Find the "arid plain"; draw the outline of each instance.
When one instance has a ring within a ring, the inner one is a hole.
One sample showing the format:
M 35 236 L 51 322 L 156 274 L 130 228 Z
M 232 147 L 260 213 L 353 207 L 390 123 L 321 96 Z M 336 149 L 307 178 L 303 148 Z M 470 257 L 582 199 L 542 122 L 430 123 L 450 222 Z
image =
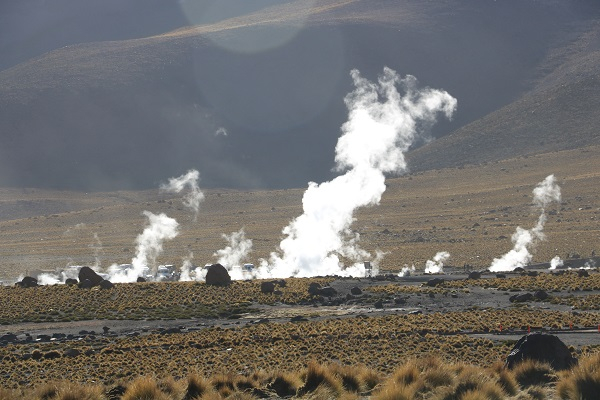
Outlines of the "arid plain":
M 586 258 L 599 249 L 600 232 L 598 228 L 600 174 L 599 147 L 589 147 L 484 164 L 417 173 L 389 179 L 380 205 L 358 210 L 352 229 L 360 234 L 360 245 L 372 254 L 378 249 L 387 253 L 380 265 L 382 272 L 397 272 L 406 265 L 421 269 L 438 251 L 448 251 L 452 257 L 448 263 L 455 266 L 471 265 L 475 269 L 486 269 L 492 261 L 512 248 L 511 237 L 518 225 L 528 230 L 535 225 L 540 212 L 532 206 L 532 189 L 549 174 L 554 174 L 562 191 L 562 203 L 550 205 L 545 229 L 546 239 L 535 248 L 533 262 L 548 262 L 557 255 L 564 259 L 574 252 Z M 164 243 L 164 252 L 157 258 L 157 263 L 181 265 L 184 258 L 191 258 L 196 266 L 215 262 L 214 253 L 228 244 L 221 235 L 243 230 L 254 246 L 246 262 L 257 264 L 278 248 L 283 228 L 302 212 L 302 195 L 305 188 L 269 191 L 204 190 L 205 197 L 196 221 L 177 195 L 159 192 L 158 185 L 169 177 L 157 177 L 157 189 L 141 192 L 81 193 L 20 189 L 0 189 L 0 277 L 7 282 L 29 271 L 54 270 L 70 265 L 96 265 L 105 268 L 114 263 L 128 263 L 135 255 L 135 239 L 144 230 L 146 219 L 141 212 L 165 213 L 180 223 L 179 236 Z

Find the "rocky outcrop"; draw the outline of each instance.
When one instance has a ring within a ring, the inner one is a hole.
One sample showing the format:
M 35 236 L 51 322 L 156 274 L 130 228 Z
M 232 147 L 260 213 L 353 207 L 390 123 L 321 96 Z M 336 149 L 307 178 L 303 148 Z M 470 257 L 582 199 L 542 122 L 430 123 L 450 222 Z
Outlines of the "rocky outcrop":
M 206 284 L 216 286 L 228 286 L 231 282 L 231 278 L 226 268 L 220 264 L 216 263 L 208 267 L 208 270 L 206 276 Z
M 100 284 L 104 279 L 93 270 L 89 267 L 85 266 L 80 269 L 78 276 L 80 282 L 83 282 L 85 280 L 89 280 L 92 285 L 92 286 L 96 286 Z
M 567 346 L 556 336 L 542 333 L 532 333 L 522 337 L 516 344 L 507 358 L 505 366 L 510 369 L 525 360 L 533 360 L 548 363 L 554 370 L 559 371 L 569 369 L 577 364 L 577 359 L 572 356 Z

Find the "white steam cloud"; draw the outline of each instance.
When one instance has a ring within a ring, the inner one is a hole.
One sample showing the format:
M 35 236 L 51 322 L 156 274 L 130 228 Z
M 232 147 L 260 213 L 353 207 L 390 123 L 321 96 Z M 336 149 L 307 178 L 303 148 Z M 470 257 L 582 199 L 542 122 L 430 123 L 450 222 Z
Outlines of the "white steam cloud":
M 277 277 L 329 275 L 365 276 L 365 269 L 362 261 L 372 258 L 369 253 L 358 247 L 359 235 L 350 231 L 354 212 L 361 207 L 378 205 L 385 188 L 385 173 L 403 173 L 407 167 L 404 154 L 415 140 L 420 130 L 433 124 L 440 112 L 450 118 L 456 107 L 456 100 L 446 92 L 427 88 L 418 90 L 416 78 L 409 75 L 403 79 L 393 70 L 386 67 L 376 84 L 360 76 L 360 72 L 354 69 L 351 73 L 355 89 L 344 98 L 349 112 L 349 119 L 342 127 L 342 134 L 337 143 L 335 159 L 337 170 L 346 172 L 331 181 L 318 184 L 311 181 L 303 197 L 303 214 L 292 221 L 283 231 L 286 237 L 280 242 L 280 252 L 272 253 L 269 260 L 262 260 L 259 275 Z M 354 263 L 349 267 L 343 267 L 342 258 Z M 371 262 L 377 268 L 377 259 Z M 403 95 L 398 91 L 397 86 L 402 89 Z
M 424 274 L 437 274 L 444 273 L 443 268 L 444 264 L 450 257 L 450 253 L 445 251 L 441 251 L 443 252 L 439 252 L 435 255 L 433 260 L 427 260 L 425 269 Z
M 562 260 L 560 256 L 556 256 L 550 261 L 550 265 L 549 269 L 552 270 L 554 270 L 559 267 L 561 267 L 564 265 L 564 261 Z
M 167 184 L 162 184 L 159 188 L 163 191 L 174 193 L 179 193 L 188 187 L 188 192 L 184 197 L 183 204 L 194 212 L 194 219 L 196 221 L 200 207 L 200 203 L 204 200 L 205 197 L 198 184 L 200 173 L 196 170 L 191 169 L 187 173 L 176 178 L 170 178 Z
M 163 252 L 163 241 L 175 238 L 178 234 L 178 224 L 176 220 L 163 213 L 157 215 L 145 210 L 143 213 L 148 219 L 148 225 L 140 235 L 136 238 L 136 255 L 132 260 L 130 266 L 120 266 L 114 265 L 109 268 L 109 280 L 114 283 L 123 282 L 135 282 L 138 277 L 143 277 L 147 275 L 149 271 L 149 267 L 154 265 L 158 256 Z
M 545 240 L 545 235 L 543 231 L 546 220 L 545 208 L 553 201 L 559 202 L 561 198 L 560 188 L 557 184 L 554 175 L 549 175 L 533 190 L 534 200 L 534 204 L 541 209 L 541 214 L 535 227 L 529 230 L 518 227 L 517 228 L 511 239 L 515 246 L 511 250 L 500 258 L 494 259 L 489 270 L 493 272 L 507 271 L 511 271 L 519 267 L 524 267 L 531 261 L 532 257 L 530 250 L 540 241 Z
M 252 249 L 252 240 L 245 237 L 245 232 L 243 228 L 240 231 L 231 233 L 230 235 L 224 234 L 221 236 L 227 241 L 228 246 L 215 252 L 213 256 L 218 257 L 217 263 L 221 264 L 229 271 L 231 278 L 235 280 L 248 279 L 252 277 L 251 271 L 244 271 L 242 267 L 244 261 Z

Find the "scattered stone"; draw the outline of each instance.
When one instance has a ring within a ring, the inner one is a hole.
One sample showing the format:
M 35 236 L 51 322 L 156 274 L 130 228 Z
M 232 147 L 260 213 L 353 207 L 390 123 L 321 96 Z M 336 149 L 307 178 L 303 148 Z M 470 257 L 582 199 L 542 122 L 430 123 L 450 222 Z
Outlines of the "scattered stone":
M 81 353 L 81 351 L 77 349 L 69 348 L 63 352 L 63 356 L 66 357 L 76 357 L 80 355 Z
M 319 290 L 319 295 L 326 297 L 332 297 L 337 295 L 337 291 L 333 288 L 328 286 L 326 287 L 324 287 Z
M 319 295 L 319 292 L 321 288 L 321 286 L 319 283 L 313 282 L 311 284 L 310 282 L 308 289 L 308 293 L 312 295 Z
M 504 279 L 506 278 L 506 274 L 496 274 L 496 278 L 500 279 Z
M 505 367 L 511 369 L 524 360 L 533 360 L 550 364 L 554 370 L 559 371 L 569 369 L 577 364 L 578 360 L 572 356 L 568 348 L 557 336 L 536 332 L 523 336 L 515 345 L 506 360 Z
M 105 326 L 101 329 L 103 329 L 103 332 L 105 335 L 109 333 L 110 329 L 109 327 Z
M 357 286 L 350 288 L 350 290 L 351 294 L 357 296 L 362 294 L 362 290 Z
M 208 268 L 206 276 L 205 281 L 207 285 L 220 286 L 228 286 L 231 282 L 231 278 L 226 268 L 220 264 L 217 263 L 210 266 Z
M 78 287 L 82 289 L 89 289 L 93 287 L 93 283 L 88 279 L 84 279 L 79 282 Z
M 583 269 L 579 269 L 577 272 L 578 276 L 581 277 L 589 277 L 589 273 L 588 270 Z
M 295 316 L 290 319 L 291 322 L 304 322 L 308 321 L 308 319 L 300 315 L 296 316 Z
M 528 271 L 527 274 L 527 276 L 533 277 L 537 277 L 539 275 L 538 271 Z
M 177 327 L 173 327 L 171 328 L 165 329 L 160 332 L 160 334 L 164 335 L 167 334 L 174 334 L 181 333 L 181 329 Z
M 516 267 L 513 271 L 513 272 L 518 273 L 520 273 L 525 272 L 524 268 L 520 267 Z
M 0 337 L 0 341 L 9 342 L 16 342 L 17 340 L 17 335 L 16 335 L 12 333 L 9 333 L 5 334 Z
M 548 293 L 543 290 L 539 290 L 534 293 L 534 298 L 541 301 L 548 299 L 549 296 Z
M 471 271 L 468 276 L 468 280 L 469 279 L 477 280 L 481 278 L 481 272 L 477 271 Z
M 383 309 L 383 302 L 380 298 L 380 300 L 378 300 L 374 303 L 374 307 L 377 309 Z
M 138 277 L 136 280 L 137 283 L 141 283 L 146 282 L 146 279 L 142 277 Z
M 63 356 L 57 351 L 55 349 L 44 354 L 43 357 L 46 359 L 55 359 L 60 358 Z
M 525 294 L 520 294 L 511 296 L 510 295 L 509 300 L 511 303 L 518 302 L 525 302 L 530 301 L 534 299 L 534 296 L 530 293 L 523 293 Z
M 99 283 L 99 287 L 102 289 L 110 289 L 114 288 L 114 284 L 111 282 L 107 280 L 103 280 Z
M 91 282 L 92 286 L 96 286 L 100 284 L 103 280 L 104 279 L 93 270 L 90 267 L 84 266 L 79 271 L 78 277 L 80 282 L 81 282 L 87 279 Z
M 287 283 L 285 279 L 278 279 L 280 280 L 273 281 L 273 282 L 281 287 L 286 287 L 287 285 Z
M 268 294 L 273 293 L 275 289 L 275 285 L 272 281 L 261 282 L 261 288 L 260 286 L 261 293 Z
M 32 277 L 26 276 L 21 281 L 16 283 L 15 286 L 23 287 L 24 288 L 28 288 L 37 287 L 38 283 L 37 279 Z
M 432 278 L 434 279 L 429 279 L 426 284 L 427 286 L 432 287 L 436 287 L 444 284 L 445 280 L 442 278 Z
M 78 280 L 73 278 L 68 278 L 65 280 L 65 284 L 69 286 L 78 285 Z

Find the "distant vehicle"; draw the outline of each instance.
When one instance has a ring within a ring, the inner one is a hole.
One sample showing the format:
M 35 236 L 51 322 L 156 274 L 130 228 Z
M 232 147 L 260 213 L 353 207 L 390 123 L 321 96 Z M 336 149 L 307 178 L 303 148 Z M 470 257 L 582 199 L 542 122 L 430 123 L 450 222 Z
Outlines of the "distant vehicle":
M 174 265 L 159 265 L 157 269 L 157 274 L 156 272 L 155 280 L 160 281 L 175 281 L 179 280 L 179 273 Z

